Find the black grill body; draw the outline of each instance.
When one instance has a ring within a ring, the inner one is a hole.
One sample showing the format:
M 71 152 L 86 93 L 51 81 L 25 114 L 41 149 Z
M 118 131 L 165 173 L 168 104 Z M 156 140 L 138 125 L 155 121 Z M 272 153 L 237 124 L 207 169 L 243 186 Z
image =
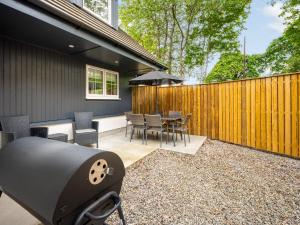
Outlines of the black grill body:
M 106 217 L 93 220 L 91 215 L 97 215 L 104 214 L 115 205 L 119 199 L 116 199 L 120 191 L 125 171 L 122 160 L 114 153 L 56 141 L 52 140 L 35 137 L 24 137 L 16 140 L 6 145 L 0 152 L 0 184 L 2 191 L 12 198 L 42 222 L 47 225 L 65 225 L 104 224 Z M 99 183 L 91 183 L 90 176 L 92 172 L 92 168 L 96 161 L 106 162 L 106 167 L 104 171 L 104 179 Z M 86 208 L 90 208 L 88 217 L 83 213 Z M 104 196 L 108 197 L 103 202 L 98 199 Z M 88 207 L 98 201 L 100 202 L 93 207 Z M 107 193 L 115 193 L 111 196 Z M 81 213 L 81 219 L 78 218 Z

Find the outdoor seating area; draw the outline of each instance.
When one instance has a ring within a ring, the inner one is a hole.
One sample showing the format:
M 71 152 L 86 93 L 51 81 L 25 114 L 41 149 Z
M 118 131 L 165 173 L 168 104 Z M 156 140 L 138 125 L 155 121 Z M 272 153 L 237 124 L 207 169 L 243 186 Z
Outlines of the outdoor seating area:
M 223 1 L 66 0 L 4 0 L 0 4 L 0 225 L 216 225 L 300 225 L 300 54 L 299 29 L 295 29 L 300 23 L 300 2 L 295 0 L 275 1 L 242 0 Z
M 129 126 L 131 128 L 130 137 L 130 142 L 131 142 L 135 133 L 137 138 L 142 137 L 142 143 L 147 145 L 148 137 L 151 136 L 160 140 L 160 147 L 162 147 L 163 137 L 165 137 L 165 143 L 167 144 L 169 143 L 170 133 L 173 146 L 175 147 L 178 140 L 177 136 L 179 135 L 181 141 L 184 141 L 184 145 L 186 148 L 186 135 L 188 138 L 189 143 L 190 141 L 190 135 L 189 124 L 192 114 L 182 115 L 180 111 L 169 111 L 168 115 L 163 115 L 159 113 L 155 114 L 135 114 L 131 112 L 125 112 L 126 122 L 125 138 L 127 135 Z

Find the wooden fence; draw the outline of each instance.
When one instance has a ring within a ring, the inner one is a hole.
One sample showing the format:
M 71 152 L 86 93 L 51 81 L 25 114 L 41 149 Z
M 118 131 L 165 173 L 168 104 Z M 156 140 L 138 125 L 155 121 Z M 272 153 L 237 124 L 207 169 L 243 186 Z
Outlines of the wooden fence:
M 197 135 L 209 136 L 209 138 L 255 148 L 298 158 L 300 158 L 300 73 L 279 75 L 270 77 L 227 82 L 221 83 L 186 86 L 158 87 L 158 103 L 160 112 L 166 113 L 170 110 L 180 111 L 184 114 L 191 113 L 193 114 L 190 125 L 191 133 Z M 141 86 L 133 88 L 132 101 L 132 108 L 134 113 L 151 113 L 155 112 L 156 93 L 156 87 L 151 87 Z

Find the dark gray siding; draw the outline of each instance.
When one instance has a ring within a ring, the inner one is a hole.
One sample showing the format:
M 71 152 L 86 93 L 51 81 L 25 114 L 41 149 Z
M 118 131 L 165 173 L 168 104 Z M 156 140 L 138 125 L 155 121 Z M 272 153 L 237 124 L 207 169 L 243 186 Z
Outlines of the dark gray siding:
M 115 68 L 108 68 L 96 62 L 73 56 L 62 54 L 9 39 L 0 37 L 0 116 L 4 116 L 25 114 L 29 115 L 32 122 L 66 119 L 73 116 L 72 112 L 77 111 L 93 111 L 95 116 L 114 115 L 120 114 L 131 109 L 131 91 L 128 85 L 128 80 L 133 77 Z M 120 86 L 120 95 L 121 101 L 103 100 L 85 100 L 85 67 L 88 64 L 114 70 L 119 72 Z

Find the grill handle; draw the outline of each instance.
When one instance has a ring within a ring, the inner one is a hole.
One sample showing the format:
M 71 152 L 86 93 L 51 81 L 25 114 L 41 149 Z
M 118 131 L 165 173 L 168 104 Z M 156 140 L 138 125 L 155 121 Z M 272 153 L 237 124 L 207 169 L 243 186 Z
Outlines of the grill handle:
M 80 225 L 84 217 L 86 217 L 92 220 L 101 220 L 105 219 L 111 215 L 115 210 L 118 210 L 119 216 L 121 220 L 123 225 L 125 225 L 126 224 L 121 206 L 121 200 L 117 193 L 113 191 L 112 191 L 110 192 L 109 192 L 100 198 L 85 209 L 82 212 L 78 217 L 74 225 Z M 100 215 L 95 215 L 90 212 L 96 210 L 98 206 L 99 206 L 109 199 L 113 199 L 114 203 L 114 207 L 113 207 L 104 214 Z

